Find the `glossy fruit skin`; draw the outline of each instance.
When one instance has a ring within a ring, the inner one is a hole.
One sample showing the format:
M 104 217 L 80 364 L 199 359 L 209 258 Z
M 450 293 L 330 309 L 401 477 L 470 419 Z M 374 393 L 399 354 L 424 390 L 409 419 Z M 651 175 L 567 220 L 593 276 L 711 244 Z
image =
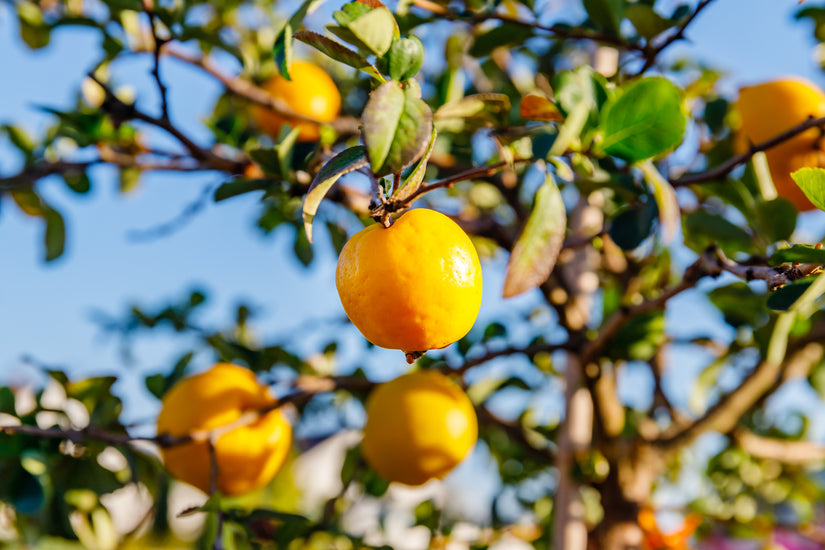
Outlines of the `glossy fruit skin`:
M 477 253 L 470 239 L 457 224 L 441 213 L 426 209 L 415 209 L 402 214 L 388 229 L 377 223 L 357 233 L 345 245 L 337 262 L 336 285 L 346 315 L 368 340 L 377 346 L 411 352 L 443 348 L 464 336 L 473 325 L 480 309 L 482 294 L 482 273 Z
M 364 430 L 362 449 L 365 460 L 385 479 L 409 485 L 420 485 L 431 479 L 441 479 L 457 466 L 475 445 L 478 433 L 477 420 L 472 403 L 459 386 L 438 371 L 426 370 L 407 374 L 378 386 L 369 396 L 366 406 L 367 421 Z
M 289 72 L 291 80 L 287 80 L 278 73 L 260 86 L 273 96 L 282 100 L 296 113 L 324 123 L 332 122 L 338 116 L 341 106 L 341 98 L 340 93 L 334 81 L 323 69 L 309 62 L 303 61 L 292 61 Z M 305 142 L 318 140 L 320 136 L 319 124 L 291 119 L 264 107 L 257 105 L 253 107 L 252 116 L 262 131 L 277 139 L 284 124 L 299 128 L 298 140 Z
M 825 115 L 825 93 L 812 83 L 801 78 L 786 78 L 742 88 L 735 106 L 741 120 L 741 125 L 737 138 L 737 149 L 743 153 L 750 144 L 763 142 L 803 122 L 811 117 L 817 118 Z M 806 131 L 765 152 L 771 175 L 778 195 L 791 201 L 801 211 L 807 211 L 815 208 L 791 178 L 790 173 L 801 168 L 823 166 L 822 146 L 819 142 L 820 131 L 815 128 Z
M 276 403 L 266 388 L 257 381 L 253 372 L 243 367 L 219 362 L 207 371 L 184 379 L 174 385 L 162 400 L 162 407 L 157 420 L 157 433 L 180 437 L 197 431 L 212 430 L 239 420 L 244 413 L 263 409 Z M 215 443 L 215 453 L 218 467 L 217 490 L 226 495 L 242 494 L 264 486 L 272 479 L 283 464 L 291 445 L 292 435 L 291 426 L 281 409 L 275 409 L 246 424 L 220 435 Z M 208 445 L 205 440 L 161 449 L 164 463 L 171 475 L 206 492 L 210 491 L 211 467 Z

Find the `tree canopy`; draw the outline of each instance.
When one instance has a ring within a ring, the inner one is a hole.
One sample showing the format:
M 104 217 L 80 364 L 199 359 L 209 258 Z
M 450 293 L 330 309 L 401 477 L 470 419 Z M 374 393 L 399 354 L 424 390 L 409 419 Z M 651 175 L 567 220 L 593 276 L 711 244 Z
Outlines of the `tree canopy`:
M 125 197 L 142 186 L 148 174 L 218 174 L 223 182 L 153 234 L 163 240 L 209 203 L 221 204 L 244 196 L 259 201 L 255 223 L 263 234 L 288 234 L 297 261 L 311 267 L 320 247 L 340 252 L 353 233 L 374 222 L 389 227 L 411 207 L 442 211 L 468 234 L 504 308 L 443 350 L 386 351 L 368 343 L 345 318 L 303 323 L 295 333 L 261 335 L 254 328 L 255 304 L 239 305 L 221 324 L 205 325 L 198 319 L 209 293 L 193 289 L 168 304 L 135 306 L 97 317 L 102 329 L 128 345 L 155 331 L 170 331 L 180 343 L 178 356 L 136 390 L 162 400 L 175 384 L 219 361 L 251 369 L 278 399 L 252 412 L 284 411 L 295 435 L 284 467 L 266 487 L 241 495 L 221 494 L 214 467 L 208 496 L 185 487 L 164 469 L 161 453 L 183 445 L 207 441 L 214 465 L 219 427 L 185 434 L 154 433 L 155 417 L 137 426 L 124 420 L 123 395 L 112 389 L 120 376 L 76 377 L 70 368 L 41 367 L 48 381 L 42 388 L 0 386 L 0 540 L 14 548 L 411 548 L 685 548 L 689 539 L 708 548 L 726 539 L 774 540 L 777 544 L 822 544 L 825 449 L 812 435 L 810 415 L 772 410 L 772 396 L 792 386 L 825 395 L 822 237 L 799 232 L 799 223 L 825 209 L 824 94 L 812 84 L 793 80 L 790 94 L 810 90 L 810 105 L 792 95 L 756 101 L 754 123 L 744 102 L 721 88 L 722 73 L 698 60 L 667 57 L 670 46 L 688 38 L 697 16 L 713 13 L 714 0 L 675 5 L 661 0 L 581 0 L 554 11 L 549 1 L 503 0 L 294 1 L 6 0 L 22 42 L 34 52 L 71 26 L 97 41 L 96 62 L 77 77 L 73 107 L 39 106 L 52 123 L 35 136 L 20 119 L 0 121 L 0 133 L 20 169 L 0 168 L 0 210 L 19 209 L 42 227 L 44 262 L 63 256 L 73 208 L 51 203 L 47 185 L 80 195 L 114 184 Z M 372 364 L 406 360 L 413 370 L 437 370 L 463 388 L 479 421 L 475 456 L 456 481 L 433 481 L 416 491 L 388 481 L 365 460 L 360 441 L 367 399 L 386 378 Z M 214 81 L 222 91 L 197 128 L 178 123 L 167 69 L 176 63 Z M 296 60 L 307 60 L 333 77 L 335 92 L 315 77 L 292 99 L 276 95 L 272 83 L 297 79 Z M 151 87 L 134 94 L 118 67 L 136 58 L 150 60 Z M 301 94 L 340 93 L 341 106 L 328 116 L 304 110 Z M 804 1 L 795 16 L 813 25 L 815 40 L 824 39 L 825 8 Z M 684 527 L 671 532 L 658 524 L 669 505 Z M 702 365 L 694 374 L 679 368 L 686 356 Z M 99 166 L 113 167 L 117 182 L 96 175 Z M 375 308 L 396 316 L 391 295 Z M 692 315 L 699 331 L 679 328 Z

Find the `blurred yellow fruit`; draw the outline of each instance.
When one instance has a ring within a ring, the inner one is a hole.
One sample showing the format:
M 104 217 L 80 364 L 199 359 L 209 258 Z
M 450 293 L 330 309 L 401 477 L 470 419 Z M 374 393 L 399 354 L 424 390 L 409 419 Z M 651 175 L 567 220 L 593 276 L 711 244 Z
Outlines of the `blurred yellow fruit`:
M 809 119 L 825 116 L 825 93 L 814 84 L 804 79 L 787 78 L 742 88 L 735 105 L 741 124 L 737 137 L 737 147 L 740 152 L 745 151 L 749 145 L 761 143 Z M 819 128 L 812 128 L 766 151 L 766 155 L 771 175 L 778 195 L 792 201 L 801 212 L 815 208 L 791 178 L 790 173 L 800 168 L 822 166 L 822 147 Z
M 457 224 L 444 215 L 428 209 L 414 209 L 403 214 L 388 229 L 377 223 L 355 234 L 345 245 L 338 260 L 336 275 L 336 286 L 345 311 L 349 318 L 368 340 L 378 346 L 410 353 L 442 348 L 463 337 L 473 325 L 480 309 L 482 293 L 482 273 L 477 253 L 470 239 Z
M 303 61 L 293 61 L 289 71 L 291 80 L 287 80 L 278 73 L 260 86 L 274 97 L 283 100 L 295 113 L 323 123 L 329 123 L 336 119 L 340 111 L 341 103 L 340 93 L 334 81 L 323 69 L 309 62 Z M 282 127 L 286 124 L 294 128 L 299 128 L 298 141 L 318 141 L 320 134 L 319 124 L 312 122 L 296 120 L 259 105 L 255 105 L 252 110 L 252 115 L 261 130 L 274 138 L 278 137 Z
M 266 386 L 261 385 L 249 369 L 226 363 L 218 363 L 208 371 L 181 380 L 164 396 L 160 413 L 157 420 L 157 433 L 180 437 L 195 433 L 215 430 L 238 421 L 245 413 L 251 415 L 276 403 Z M 279 408 L 265 413 L 223 433 L 215 441 L 214 448 L 218 472 L 217 489 L 225 495 L 242 494 L 266 485 L 282 466 L 291 445 L 291 427 L 284 413 Z M 210 490 L 212 464 L 207 441 L 188 443 L 162 449 L 164 464 L 171 475 L 206 492 Z
M 378 386 L 370 395 L 366 407 L 367 418 L 362 446 L 365 459 L 385 479 L 410 485 L 420 485 L 431 479 L 441 479 L 461 462 L 474 446 L 477 439 L 477 420 L 473 406 L 461 388 L 444 375 L 436 371 L 428 370 L 405 375 Z

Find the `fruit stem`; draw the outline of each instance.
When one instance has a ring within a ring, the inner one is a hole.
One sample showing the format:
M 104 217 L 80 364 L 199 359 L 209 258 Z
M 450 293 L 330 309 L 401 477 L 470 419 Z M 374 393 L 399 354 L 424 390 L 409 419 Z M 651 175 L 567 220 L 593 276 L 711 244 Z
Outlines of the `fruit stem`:
M 415 351 L 411 352 L 406 352 L 406 360 L 408 364 L 413 364 L 414 362 L 425 354 L 425 351 Z

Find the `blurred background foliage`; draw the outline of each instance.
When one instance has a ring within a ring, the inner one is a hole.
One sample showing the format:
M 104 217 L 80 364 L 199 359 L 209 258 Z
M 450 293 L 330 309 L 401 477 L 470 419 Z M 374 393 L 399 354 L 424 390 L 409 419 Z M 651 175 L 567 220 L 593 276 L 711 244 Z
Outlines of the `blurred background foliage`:
M 250 192 L 261 198 L 255 222 L 262 232 L 288 234 L 298 262 L 310 266 L 320 247 L 340 248 L 371 217 L 368 179 L 353 172 L 329 191 L 315 221 L 318 242 L 311 246 L 304 231 L 301 202 L 316 172 L 337 152 L 361 143 L 358 122 L 378 78 L 346 65 L 367 63 L 386 78 L 402 79 L 371 40 L 386 33 L 419 37 L 426 53 L 416 79 L 438 132 L 423 182 L 456 181 L 421 196 L 419 203 L 449 214 L 472 236 L 482 258 L 497 269 L 518 242 L 532 251 L 531 268 L 553 272 L 527 283 L 533 289 L 446 350 L 427 353 L 417 367 L 443 369 L 461 379 L 479 414 L 480 438 L 474 456 L 453 479 L 414 489 L 390 485 L 363 462 L 357 442 L 370 382 L 388 378 L 375 367 L 392 355 L 368 345 L 341 317 L 303 322 L 295 330 L 264 339 L 253 329 L 258 303 L 239 304 L 216 322 L 201 315 L 210 293 L 194 288 L 161 304 L 95 312 L 102 333 L 118 342 L 126 366 L 134 343 L 161 331 L 180 341 L 178 357 L 145 377 L 145 387 L 128 389 L 159 398 L 178 380 L 217 360 L 247 366 L 284 397 L 309 378 L 334 377 L 337 387 L 291 405 L 297 439 L 288 463 L 270 487 L 242 497 L 207 496 L 168 479 L 159 460 L 150 418 L 125 414 L 114 376 L 70 377 L 71 369 L 32 361 L 43 385 L 0 387 L 0 422 L 14 428 L 0 434 L 0 541 L 10 548 L 485 548 L 551 548 L 559 487 L 576 493 L 584 508 L 583 522 L 597 547 L 613 548 L 603 534 L 652 505 L 668 527 L 690 511 L 702 517 L 692 544 L 713 545 L 724 539 L 768 540 L 783 527 L 822 547 L 823 446 L 811 438 L 809 413 L 772 406 L 771 395 L 784 385 L 825 393 L 821 340 L 825 323 L 815 295 L 800 314 L 797 299 L 809 285 L 772 289 L 741 274 L 748 268 L 787 263 L 787 244 L 798 240 L 797 211 L 788 200 L 764 197 L 759 172 L 746 158 L 727 171 L 713 172 L 735 155 L 733 99 L 717 86 L 722 73 L 696 59 L 660 57 L 671 44 L 685 38 L 696 15 L 714 4 L 616 0 L 567 1 L 560 14 L 544 0 L 390 1 L 393 17 L 370 38 L 353 38 L 351 29 L 327 31 L 335 7 L 323 2 L 102 0 L 4 0 L 5 12 L 15 14 L 18 37 L 31 50 L 43 49 L 66 27 L 77 27 L 97 40 L 97 61 L 77 78 L 73 108 L 39 107 L 53 123 L 35 135 L 18 119 L 0 125 L 22 168 L 0 173 L 0 210 L 17 208 L 43 227 L 42 256 L 48 263 L 62 256 L 68 240 L 66 213 L 50 202 L 42 187 L 56 179 L 78 196 L 113 183 L 92 173 L 99 164 L 115 166 L 119 192 L 134 193 L 149 173 L 219 172 L 222 179 L 172 221 L 150 231 L 153 239 L 171 235 L 211 202 L 222 203 Z M 336 79 L 344 110 L 314 144 L 263 135 L 252 114 L 257 87 L 294 55 L 320 64 Z M 164 75 L 172 63 L 183 63 L 221 82 L 225 90 L 201 119 L 211 139 L 194 139 L 176 122 Z M 589 445 L 571 451 L 564 435 L 572 370 L 581 370 L 597 414 Z M 152 57 L 154 86 L 139 93 L 113 68 L 137 56 Z M 822 40 L 825 8 L 805 1 L 797 13 Z M 565 217 L 550 217 L 538 197 L 548 184 L 561 193 Z M 673 310 L 667 300 L 684 291 L 710 308 Z M 289 40 L 303 28 L 349 46 L 346 54 L 316 39 Z M 802 247 L 794 264 L 824 264 L 816 248 Z M 684 357 L 701 358 L 696 376 L 679 371 Z M 679 331 L 684 314 L 705 330 Z M 548 233 L 560 238 L 558 250 L 543 249 Z M 616 390 L 619 379 L 641 381 L 623 393 Z M 646 547 L 662 545 L 641 525 Z M 529 219 L 545 231 L 521 233 Z M 722 274 L 723 259 L 742 268 Z M 770 353 L 785 340 L 775 368 Z M 682 403 L 674 386 L 691 387 Z

